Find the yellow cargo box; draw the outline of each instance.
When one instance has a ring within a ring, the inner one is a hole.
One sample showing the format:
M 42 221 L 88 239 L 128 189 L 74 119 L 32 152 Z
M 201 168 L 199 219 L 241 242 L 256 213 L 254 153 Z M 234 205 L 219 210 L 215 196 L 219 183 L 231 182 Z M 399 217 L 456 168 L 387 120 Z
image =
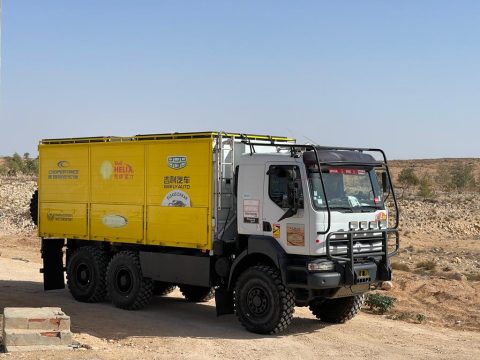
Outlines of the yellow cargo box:
M 212 230 L 208 220 L 212 215 L 212 137 L 189 139 L 165 139 L 149 141 L 104 141 L 51 143 L 47 141 L 39 145 L 40 161 L 39 197 L 40 209 L 39 236 L 44 237 L 55 237 L 85 239 L 100 241 L 211 249 Z

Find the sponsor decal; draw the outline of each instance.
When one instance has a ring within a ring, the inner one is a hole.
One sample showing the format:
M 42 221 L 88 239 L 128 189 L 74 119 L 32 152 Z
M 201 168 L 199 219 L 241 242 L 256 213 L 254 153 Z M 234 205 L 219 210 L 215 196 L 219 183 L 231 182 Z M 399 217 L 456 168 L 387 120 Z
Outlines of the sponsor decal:
M 190 176 L 164 176 L 164 188 L 167 189 L 190 189 L 190 183 L 191 181 Z
M 70 167 L 70 163 L 68 161 L 62 160 L 58 162 L 57 161 L 57 166 L 60 168 L 66 168 Z
M 273 237 L 276 239 L 280 239 L 281 235 L 280 224 L 273 224 L 272 227 Z
M 172 169 L 177 170 L 181 169 L 186 167 L 187 163 L 187 156 L 177 155 L 173 156 L 168 156 L 167 159 L 168 166 Z
M 133 180 L 134 174 L 134 169 L 132 165 L 121 160 L 116 160 L 112 162 L 106 160 L 101 163 L 100 170 L 101 177 L 105 180 L 109 180 L 113 178 L 115 180 Z
M 106 227 L 114 229 L 121 228 L 125 227 L 128 223 L 128 219 L 120 215 L 112 214 L 108 214 L 110 215 L 106 215 L 102 218 L 102 222 Z
M 386 221 L 387 219 L 387 213 L 384 211 L 382 211 L 378 213 L 377 212 L 375 220 L 378 221 Z
M 180 190 L 173 190 L 166 194 L 166 195 L 163 200 L 161 205 L 163 206 L 182 207 L 191 207 L 191 202 L 190 198 L 188 194 Z
M 52 213 L 48 212 L 47 215 L 48 222 L 49 221 L 73 221 L 73 214 L 65 213 Z
M 245 199 L 243 201 L 243 213 L 244 223 L 257 224 L 259 224 L 259 216 L 260 202 L 259 200 Z
M 290 246 L 305 246 L 305 237 L 304 224 L 287 224 L 287 245 Z
M 354 169 L 336 168 L 331 168 L 330 170 L 329 168 L 329 173 L 339 174 L 352 175 L 362 175 L 366 174 L 366 171 L 364 170 L 358 169 Z
M 103 161 L 100 167 L 100 172 L 102 179 L 106 180 L 110 180 L 111 177 L 113 173 L 113 166 L 111 162 L 109 161 Z
M 70 167 L 70 162 L 69 162 L 65 160 L 61 160 L 57 162 L 57 168 L 59 169 L 52 169 L 48 171 L 48 179 L 51 180 L 77 180 L 79 177 L 79 170 L 73 169 L 66 169 Z

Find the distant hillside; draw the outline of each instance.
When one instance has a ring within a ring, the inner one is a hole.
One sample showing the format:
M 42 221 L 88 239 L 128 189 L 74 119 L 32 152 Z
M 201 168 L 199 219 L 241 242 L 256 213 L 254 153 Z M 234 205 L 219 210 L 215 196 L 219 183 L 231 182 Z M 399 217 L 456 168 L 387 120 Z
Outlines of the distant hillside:
M 443 171 L 449 168 L 453 165 L 471 165 L 473 169 L 473 173 L 478 184 L 480 181 L 480 158 L 443 158 L 439 159 L 424 159 L 402 160 L 393 160 L 389 161 L 389 167 L 395 184 L 399 173 L 406 168 L 412 168 L 417 176 L 421 177 L 425 175 L 430 179 L 432 183 L 435 183 L 435 179 L 440 175 L 440 171 Z

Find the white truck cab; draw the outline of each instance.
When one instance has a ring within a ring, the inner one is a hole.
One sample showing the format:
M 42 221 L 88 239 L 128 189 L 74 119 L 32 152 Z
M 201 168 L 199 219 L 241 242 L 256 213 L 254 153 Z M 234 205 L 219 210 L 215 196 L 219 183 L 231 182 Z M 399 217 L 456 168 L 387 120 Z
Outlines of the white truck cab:
M 276 332 L 284 326 L 283 322 L 290 318 L 288 309 L 273 325 L 265 326 L 269 303 L 274 300 L 269 296 L 268 286 L 258 284 L 259 272 L 277 272 L 282 284 L 278 292 L 287 294 L 281 301 L 290 303 L 290 293 L 296 306 L 308 306 L 318 318 L 328 322 L 343 322 L 353 317 L 358 311 L 363 301 L 363 294 L 369 290 L 372 284 L 391 279 L 391 268 L 388 259 L 399 251 L 398 218 L 398 208 L 390 179 L 386 157 L 381 149 L 368 149 L 324 147 L 308 145 L 270 146 L 271 152 L 256 152 L 250 142 L 250 152 L 244 153 L 238 161 L 235 174 L 235 187 L 237 223 L 236 249 L 229 273 L 229 284 L 238 284 L 230 287 L 240 320 L 247 329 L 257 332 Z M 389 199 L 394 207 L 393 226 L 389 228 L 389 218 L 385 203 Z M 222 311 L 222 290 L 217 290 L 217 311 Z M 381 155 L 381 161 L 373 157 L 375 153 Z M 256 144 L 260 148 L 266 144 Z

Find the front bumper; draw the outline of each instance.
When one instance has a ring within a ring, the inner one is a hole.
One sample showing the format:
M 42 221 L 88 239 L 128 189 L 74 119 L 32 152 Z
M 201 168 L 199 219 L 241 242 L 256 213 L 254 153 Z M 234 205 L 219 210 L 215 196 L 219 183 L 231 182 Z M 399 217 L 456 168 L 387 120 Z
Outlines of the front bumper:
M 285 265 L 285 281 L 288 287 L 292 288 L 315 289 L 323 289 L 338 288 L 343 286 L 360 285 L 366 285 L 383 281 L 391 280 L 391 267 L 387 264 L 382 264 L 380 257 L 369 262 L 354 265 L 353 270 L 347 262 L 339 262 L 335 264 L 335 270 L 331 271 L 326 271 L 312 272 L 307 270 L 307 262 L 304 260 L 302 265 L 297 258 L 294 264 Z
M 355 252 L 354 248 L 355 240 L 359 239 L 355 237 L 359 232 L 352 231 L 344 232 L 333 232 L 328 235 L 326 241 L 326 256 L 316 259 L 319 261 L 330 261 L 334 263 L 334 270 L 330 271 L 320 271 L 316 272 L 308 271 L 307 267 L 309 261 L 317 261 L 300 257 L 285 258 L 283 261 L 283 272 L 287 286 L 293 288 L 312 290 L 317 290 L 366 285 L 383 281 L 387 281 L 391 280 L 391 268 L 389 262 L 389 258 L 397 254 L 399 250 L 399 238 L 398 231 L 394 229 L 390 229 L 381 231 L 377 230 L 371 231 L 377 233 L 382 232 L 382 247 L 381 251 L 362 253 Z M 337 241 L 341 241 L 347 245 L 346 254 L 342 255 L 332 255 L 330 248 Z M 394 250 L 389 253 L 389 238 L 391 234 L 395 236 Z M 367 233 L 370 231 L 361 231 L 361 233 Z M 335 235 L 339 240 L 333 239 Z

